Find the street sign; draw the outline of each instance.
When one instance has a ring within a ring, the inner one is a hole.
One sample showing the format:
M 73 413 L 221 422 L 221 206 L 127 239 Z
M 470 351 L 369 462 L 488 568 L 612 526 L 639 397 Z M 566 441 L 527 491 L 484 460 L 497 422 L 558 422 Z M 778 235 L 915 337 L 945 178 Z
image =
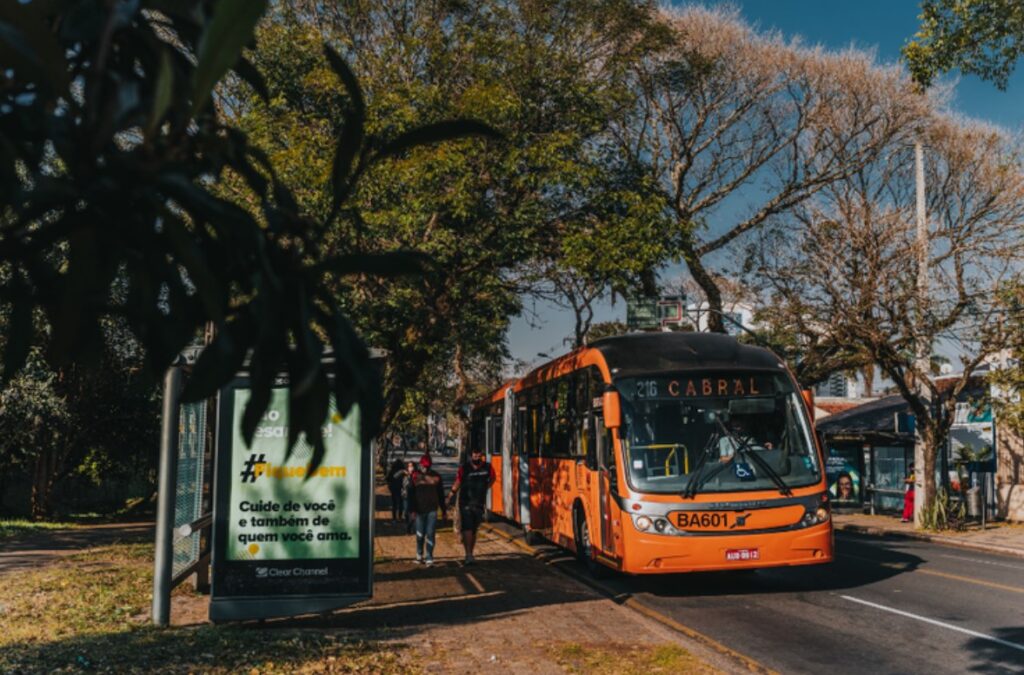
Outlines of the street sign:
M 627 313 L 626 322 L 628 330 L 633 331 L 656 330 L 674 326 L 678 328 L 685 323 L 685 300 L 683 296 L 674 295 L 657 297 L 633 297 L 627 298 Z
M 248 377 L 239 377 L 220 392 L 218 403 L 218 437 L 214 526 L 213 569 L 210 618 L 215 621 L 278 617 L 329 611 L 369 597 L 372 593 L 372 452 L 362 443 L 359 409 L 355 406 L 343 417 L 333 408 L 323 429 L 326 451 L 321 464 L 314 469 L 310 463 L 314 447 L 302 436 L 287 458 L 288 424 L 288 390 L 284 379 L 276 383 L 268 410 L 259 424 L 251 447 L 244 446 L 239 423 L 250 395 Z
M 641 330 L 653 330 L 660 327 L 660 320 L 658 312 L 658 299 L 653 297 L 633 297 L 627 299 L 627 308 L 626 322 L 628 330 L 632 331 Z

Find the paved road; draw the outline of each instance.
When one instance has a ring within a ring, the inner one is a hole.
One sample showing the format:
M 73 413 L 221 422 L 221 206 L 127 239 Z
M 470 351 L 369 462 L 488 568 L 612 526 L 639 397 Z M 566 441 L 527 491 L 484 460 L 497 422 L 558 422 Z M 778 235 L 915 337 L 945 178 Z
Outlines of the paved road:
M 878 538 L 837 532 L 837 560 L 832 565 L 758 571 L 754 573 L 723 573 L 634 577 L 614 576 L 602 583 L 610 592 L 633 599 L 781 673 L 872 673 L 1024 673 L 1024 559 L 966 551 L 915 540 Z M 585 574 L 576 562 L 560 562 L 581 574 Z

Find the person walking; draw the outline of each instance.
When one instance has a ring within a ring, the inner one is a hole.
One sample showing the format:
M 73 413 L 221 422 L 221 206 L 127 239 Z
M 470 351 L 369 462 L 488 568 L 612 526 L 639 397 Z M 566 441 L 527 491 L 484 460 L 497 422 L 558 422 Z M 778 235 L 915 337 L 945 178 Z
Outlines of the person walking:
M 391 498 L 391 504 L 392 518 L 395 522 L 401 520 L 404 514 L 404 506 L 401 496 L 402 481 L 405 468 L 401 460 L 395 459 L 388 469 L 386 479 Z
M 431 468 L 432 461 L 429 455 L 423 455 L 419 460 L 420 468 L 412 476 L 411 485 L 412 495 L 411 506 L 415 512 L 416 550 L 416 562 L 432 565 L 438 514 L 444 502 L 444 491 L 442 477 Z
M 901 522 L 905 523 L 910 522 L 914 519 L 915 497 L 915 480 L 914 465 L 912 462 L 908 468 L 908 476 L 904 479 L 905 486 L 904 501 L 904 505 Z
M 403 475 L 400 495 L 402 500 L 406 522 L 406 534 L 412 534 L 415 522 L 415 512 L 412 507 L 413 488 L 412 484 L 413 476 L 416 472 L 416 467 L 415 462 L 408 460 Z
M 449 506 L 457 499 L 461 524 L 460 531 L 465 552 L 465 564 L 469 565 L 475 562 L 473 554 L 477 536 L 477 531 L 483 520 L 487 492 L 496 479 L 493 467 L 485 462 L 481 448 L 473 448 L 470 453 L 470 460 L 459 467 L 449 498 Z

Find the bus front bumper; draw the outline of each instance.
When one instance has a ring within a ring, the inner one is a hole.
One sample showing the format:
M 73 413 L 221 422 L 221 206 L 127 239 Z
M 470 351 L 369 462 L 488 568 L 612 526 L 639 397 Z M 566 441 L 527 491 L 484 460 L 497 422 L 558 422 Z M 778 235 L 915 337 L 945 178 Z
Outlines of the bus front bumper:
M 833 558 L 833 531 L 831 521 L 806 528 L 771 533 L 722 535 L 714 534 L 694 536 L 663 535 L 639 532 L 628 521 L 625 525 L 626 549 L 627 553 L 621 571 L 631 574 L 674 573 L 696 571 L 729 570 L 819 564 L 831 562 Z

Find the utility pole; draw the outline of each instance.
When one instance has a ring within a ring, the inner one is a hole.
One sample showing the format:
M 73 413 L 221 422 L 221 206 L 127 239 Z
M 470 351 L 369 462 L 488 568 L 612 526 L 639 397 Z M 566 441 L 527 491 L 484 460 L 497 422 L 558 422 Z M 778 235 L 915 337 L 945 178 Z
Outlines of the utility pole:
M 918 258 L 918 276 L 917 281 L 918 303 L 918 325 L 919 331 L 923 328 L 925 317 L 925 309 L 929 287 L 928 267 L 929 253 L 929 236 L 926 211 L 925 190 L 925 178 L 923 148 L 919 138 L 914 145 L 916 184 L 916 238 Z M 924 506 L 932 495 L 925 494 L 925 447 L 921 433 L 921 423 L 915 425 L 916 433 L 914 459 L 914 474 L 915 478 L 914 523 L 916 529 L 924 526 Z M 917 341 L 916 368 L 920 374 L 915 383 L 918 394 L 924 399 L 925 405 L 930 411 L 930 391 L 924 384 L 924 373 L 929 372 L 931 345 L 919 334 Z

